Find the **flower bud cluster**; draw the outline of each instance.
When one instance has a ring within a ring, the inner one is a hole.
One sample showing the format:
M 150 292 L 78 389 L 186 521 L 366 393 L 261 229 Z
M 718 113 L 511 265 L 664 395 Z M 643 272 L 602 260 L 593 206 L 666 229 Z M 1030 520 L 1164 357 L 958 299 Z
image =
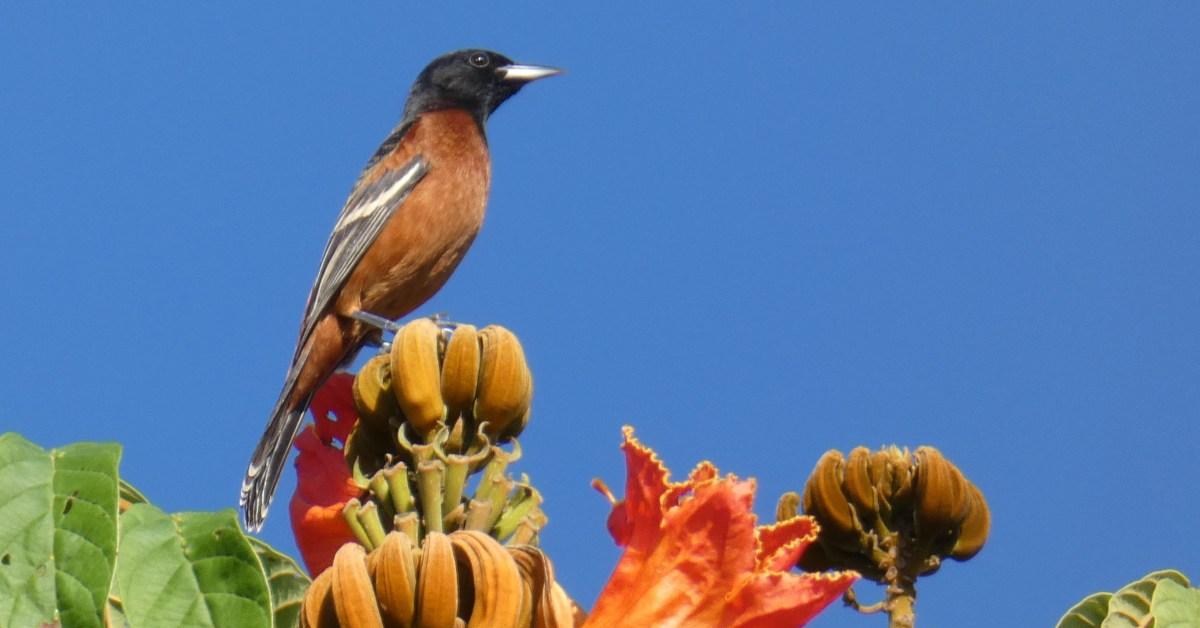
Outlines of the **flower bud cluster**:
M 512 544 L 533 544 L 547 520 L 540 507 L 541 496 L 525 476 L 515 479 L 507 473 L 508 465 L 520 458 L 521 450 L 516 438 L 528 423 L 532 396 L 532 378 L 519 341 L 509 330 L 498 326 L 451 325 L 422 318 L 400 327 L 387 351 L 369 360 L 354 379 L 353 394 L 360 421 L 346 440 L 345 455 L 356 483 L 366 492 L 362 499 L 351 499 L 342 511 L 357 539 L 369 550 L 381 546 L 389 530 L 398 530 L 419 541 L 429 534 L 461 530 L 477 531 Z M 512 441 L 511 452 L 496 444 Z
M 553 566 L 543 552 L 531 546 L 503 547 L 488 535 L 474 531 L 459 531 L 448 534 L 429 532 L 418 547 L 406 533 L 390 532 L 379 546 L 369 553 L 353 542 L 339 548 L 332 566 L 315 578 L 302 603 L 299 625 L 304 628 L 411 626 L 415 628 L 463 625 L 525 627 L 574 625 L 575 607 L 554 579 Z
M 913 579 L 936 571 L 945 557 L 965 562 L 982 548 L 988 536 L 991 516 L 981 491 L 934 447 L 920 447 L 914 453 L 892 446 L 872 452 L 863 447 L 854 448 L 846 459 L 838 450 L 830 450 L 821 457 L 806 484 L 802 498 L 786 494 L 779 504 L 782 515 L 800 503 L 805 513 L 814 516 L 821 527 L 817 545 L 805 553 L 799 564 L 806 569 L 851 568 L 878 582 L 892 582 L 899 578 Z

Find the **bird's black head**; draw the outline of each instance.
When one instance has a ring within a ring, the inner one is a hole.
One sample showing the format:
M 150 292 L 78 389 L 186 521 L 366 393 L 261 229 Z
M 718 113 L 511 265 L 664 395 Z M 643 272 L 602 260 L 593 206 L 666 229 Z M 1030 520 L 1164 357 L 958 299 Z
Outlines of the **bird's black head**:
M 517 64 L 502 54 L 480 49 L 467 49 L 449 53 L 436 58 L 421 72 L 412 88 L 405 109 L 405 118 L 411 118 L 428 111 L 452 108 L 461 108 L 471 112 L 481 126 L 488 116 L 502 103 L 530 81 L 560 73 L 556 68 Z

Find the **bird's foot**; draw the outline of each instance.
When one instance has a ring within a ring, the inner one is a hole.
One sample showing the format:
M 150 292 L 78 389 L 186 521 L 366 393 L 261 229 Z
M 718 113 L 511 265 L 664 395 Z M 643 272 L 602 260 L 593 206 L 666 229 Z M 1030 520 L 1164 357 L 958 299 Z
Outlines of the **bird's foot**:
M 454 332 L 452 331 L 463 323 L 450 320 L 448 313 L 443 312 L 431 314 L 428 318 L 436 324 L 440 330 Z

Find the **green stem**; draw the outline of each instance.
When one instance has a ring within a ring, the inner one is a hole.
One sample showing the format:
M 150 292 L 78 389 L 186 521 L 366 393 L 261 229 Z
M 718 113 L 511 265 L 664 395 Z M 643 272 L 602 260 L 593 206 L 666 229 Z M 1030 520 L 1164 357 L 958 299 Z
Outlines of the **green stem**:
M 466 481 L 470 459 L 464 456 L 454 454 L 447 456 L 445 479 L 445 488 L 442 507 L 442 514 L 446 515 L 461 503 Z
M 419 498 L 421 502 L 423 523 L 426 532 L 443 532 L 443 518 L 442 509 L 445 466 L 440 460 L 432 460 L 418 463 L 417 469 Z
M 352 497 L 344 506 L 342 512 L 344 518 L 358 542 L 369 550 L 373 549 L 373 545 L 361 522 L 357 516 L 362 506 L 358 499 Z
M 382 545 L 386 535 L 380 516 L 378 507 L 374 501 L 369 501 L 362 505 L 356 514 L 356 517 L 362 526 L 365 533 L 370 542 L 368 549 L 373 549 Z
M 393 509 L 396 516 L 413 510 L 414 501 L 409 484 L 406 465 L 402 462 L 397 462 L 394 466 L 385 468 L 382 473 L 387 483 Z

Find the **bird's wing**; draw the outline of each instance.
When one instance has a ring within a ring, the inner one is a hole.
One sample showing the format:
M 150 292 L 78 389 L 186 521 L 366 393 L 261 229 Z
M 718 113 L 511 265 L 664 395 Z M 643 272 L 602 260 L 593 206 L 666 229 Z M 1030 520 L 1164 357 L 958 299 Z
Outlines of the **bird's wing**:
M 247 529 L 254 530 L 260 529 L 279 479 L 279 475 L 301 423 L 307 400 L 297 408 L 288 406 L 288 401 L 307 358 L 308 340 L 318 322 L 326 312 L 349 276 L 389 219 L 399 208 L 428 171 L 430 165 L 420 154 L 400 168 L 386 170 L 380 177 L 368 184 L 358 184 L 340 213 L 324 252 L 317 276 L 308 300 L 295 355 L 286 377 L 284 385 L 265 432 L 253 455 L 243 483 L 241 499 Z
M 297 348 L 297 357 L 314 328 L 368 248 L 375 240 L 388 220 L 398 209 L 428 171 L 429 165 L 422 155 L 417 155 L 402 167 L 385 171 L 379 178 L 368 184 L 357 186 L 342 209 L 328 241 L 306 307 Z

